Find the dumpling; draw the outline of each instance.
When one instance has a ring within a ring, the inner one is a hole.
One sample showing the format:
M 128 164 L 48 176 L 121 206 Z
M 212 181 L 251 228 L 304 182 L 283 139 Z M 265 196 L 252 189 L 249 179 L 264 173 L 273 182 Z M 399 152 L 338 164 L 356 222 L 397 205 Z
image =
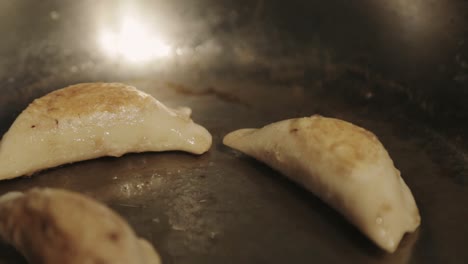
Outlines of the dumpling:
M 342 214 L 368 237 L 383 249 L 389 252 L 394 252 L 403 236 L 407 232 L 413 232 L 420 224 L 420 215 L 411 191 L 400 176 L 400 172 L 395 168 L 393 162 L 388 153 L 373 133 L 347 122 L 341 120 L 314 115 L 309 117 L 285 120 L 271 124 L 259 129 L 241 129 L 230 133 L 224 137 L 224 144 L 253 157 L 267 164 L 303 186 Z
M 83 195 L 63 190 L 46 188 L 48 189 L 34 189 L 25 193 L 11 192 L 0 197 L 0 238 L 7 243 L 11 244 L 23 254 L 29 263 L 56 263 L 79 264 L 85 263 L 160 264 L 160 257 L 151 244 L 145 240 L 137 237 L 125 220 L 105 206 Z
M 130 152 L 161 151 L 179 150 L 201 155 L 210 148 L 212 141 L 210 133 L 203 127 L 193 122 L 190 118 L 190 108 L 170 109 L 151 96 L 125 84 L 115 83 L 83 83 L 60 89 L 33 101 L 17 118 L 0 142 L 0 179 L 14 178 L 23 175 L 29 175 L 41 170 L 64 164 L 105 156 L 113 156 L 117 157 Z

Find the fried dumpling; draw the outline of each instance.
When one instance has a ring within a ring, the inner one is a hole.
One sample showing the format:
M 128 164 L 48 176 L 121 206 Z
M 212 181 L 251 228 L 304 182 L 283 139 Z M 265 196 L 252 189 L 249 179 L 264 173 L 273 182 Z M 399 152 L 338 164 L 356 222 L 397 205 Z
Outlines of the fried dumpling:
M 67 87 L 50 93 L 32 102 L 17 118 L 0 142 L 0 179 L 14 178 L 23 175 L 28 175 L 41 170 L 69 163 L 105 156 L 113 156 L 117 157 L 129 152 L 162 151 L 179 150 L 201 155 L 210 148 L 212 141 L 210 133 L 203 127 L 193 122 L 190 118 L 190 108 L 170 109 L 151 96 L 127 85 L 116 83 L 84 83 Z
M 0 197 L 0 236 L 1 240 L 14 246 L 31 263 L 63 263 L 72 264 L 95 263 L 109 263 L 161 264 L 159 255 L 148 241 L 138 237 L 124 219 L 107 207 L 90 198 L 80 194 L 64 190 L 47 188 L 45 189 L 33 189 L 24 193 L 16 192 L 10 192 Z
M 394 252 L 403 236 L 407 232 L 413 232 L 420 224 L 420 215 L 411 191 L 400 176 L 400 172 L 394 166 L 393 162 L 388 153 L 374 134 L 362 128 L 341 120 L 314 115 L 310 117 L 285 120 L 271 124 L 259 129 L 242 129 L 229 133 L 223 140 L 224 144 L 253 157 L 267 164 L 303 186 L 342 214 L 368 237 L 383 249 L 389 252 Z

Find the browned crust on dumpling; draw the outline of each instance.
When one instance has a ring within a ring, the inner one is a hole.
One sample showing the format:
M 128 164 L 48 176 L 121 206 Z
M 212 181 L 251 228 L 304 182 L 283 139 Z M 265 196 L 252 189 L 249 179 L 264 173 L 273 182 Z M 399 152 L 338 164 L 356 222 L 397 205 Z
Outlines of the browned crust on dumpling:
M 322 149 L 329 153 L 335 154 L 334 157 L 339 157 L 346 167 L 350 168 L 356 163 L 364 160 L 372 162 L 381 154 L 382 146 L 376 135 L 369 131 L 354 125 L 348 122 L 337 119 L 325 118 L 319 115 L 315 115 L 311 117 L 299 118 L 292 121 L 289 130 L 291 134 L 304 144 L 316 146 L 322 146 L 319 148 L 315 147 L 309 149 Z M 307 122 L 310 118 L 313 122 Z
M 151 96 L 139 91 L 135 88 L 131 86 L 119 83 L 81 83 L 57 90 L 41 98 L 34 100 L 31 104 L 25 111 L 27 111 L 45 114 L 51 118 L 60 119 L 70 117 L 76 117 L 82 115 L 87 115 L 98 112 L 106 112 L 115 113 L 120 111 L 126 107 L 144 107 L 152 100 Z

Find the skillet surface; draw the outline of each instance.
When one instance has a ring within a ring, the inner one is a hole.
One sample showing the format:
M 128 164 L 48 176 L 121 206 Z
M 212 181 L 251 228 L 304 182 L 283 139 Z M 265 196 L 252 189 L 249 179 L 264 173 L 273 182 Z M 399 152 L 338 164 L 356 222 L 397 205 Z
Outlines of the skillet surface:
M 118 81 L 131 84 L 149 93 L 170 106 L 186 105 L 192 108 L 194 120 L 203 125 L 214 135 L 213 147 L 206 155 L 198 156 L 175 152 L 132 154 L 119 158 L 103 158 L 64 166 L 39 173 L 30 177 L 0 182 L 0 193 L 42 186 L 65 188 L 89 195 L 109 205 L 127 219 L 139 235 L 151 241 L 160 252 L 165 263 L 424 263 L 462 263 L 468 261 L 468 227 L 465 223 L 468 215 L 467 111 L 466 31 L 466 4 L 461 1 L 430 2 L 402 1 L 377 6 L 367 1 L 290 1 L 239 1 L 235 4 L 224 1 L 136 1 L 132 4 L 96 2 L 22 1 L 1 4 L 0 28 L 3 35 L 0 45 L 0 131 L 5 132 L 15 118 L 34 98 L 69 84 L 92 81 Z M 317 114 L 348 120 L 373 131 L 383 142 L 413 193 L 421 211 L 422 225 L 416 233 L 405 237 L 396 253 L 389 255 L 381 252 L 338 214 L 312 195 L 262 164 L 223 146 L 221 140 L 226 133 L 242 127 L 256 127 L 287 118 Z M 117 57 L 111 57 L 99 41 L 103 30 L 118 31 L 118 24 L 127 13 L 145 22 L 149 32 L 165 37 L 172 50 L 169 55 L 141 61 L 127 60 L 124 53 Z M 19 254 L 4 244 L 0 249 L 0 263 L 26 263 Z

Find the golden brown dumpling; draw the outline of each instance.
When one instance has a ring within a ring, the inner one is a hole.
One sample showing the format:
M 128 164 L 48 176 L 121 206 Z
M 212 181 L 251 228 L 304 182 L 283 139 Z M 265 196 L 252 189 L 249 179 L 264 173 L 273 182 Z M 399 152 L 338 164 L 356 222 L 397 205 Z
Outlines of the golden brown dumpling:
M 32 102 L 17 118 L 0 142 L 0 179 L 6 179 L 31 174 L 38 171 L 64 164 L 105 156 L 113 156 L 117 157 L 130 152 L 161 151 L 178 150 L 198 154 L 206 152 L 211 147 L 212 137 L 207 130 L 190 119 L 190 108 L 183 108 L 176 110 L 168 108 L 151 96 L 125 84 L 115 83 L 84 83 L 67 87 L 53 92 Z
M 388 153 L 373 133 L 345 121 L 316 115 L 311 117 L 285 120 L 271 124 L 259 129 L 241 129 L 228 134 L 224 139 L 224 144 L 253 157 L 269 165 L 306 188 L 338 211 L 380 247 L 389 252 L 395 251 L 405 232 L 412 232 L 420 225 L 420 215 L 411 191 L 400 176 L 400 172 L 395 168 L 393 162 Z
M 12 192 L 0 197 L 0 238 L 18 249 L 30 263 L 56 263 L 79 264 L 87 263 L 142 264 L 161 264 L 160 257 L 149 242 L 136 236 L 132 229 L 121 217 L 105 206 L 83 195 L 64 190 L 46 188 L 48 189 L 34 189 L 24 193 Z

